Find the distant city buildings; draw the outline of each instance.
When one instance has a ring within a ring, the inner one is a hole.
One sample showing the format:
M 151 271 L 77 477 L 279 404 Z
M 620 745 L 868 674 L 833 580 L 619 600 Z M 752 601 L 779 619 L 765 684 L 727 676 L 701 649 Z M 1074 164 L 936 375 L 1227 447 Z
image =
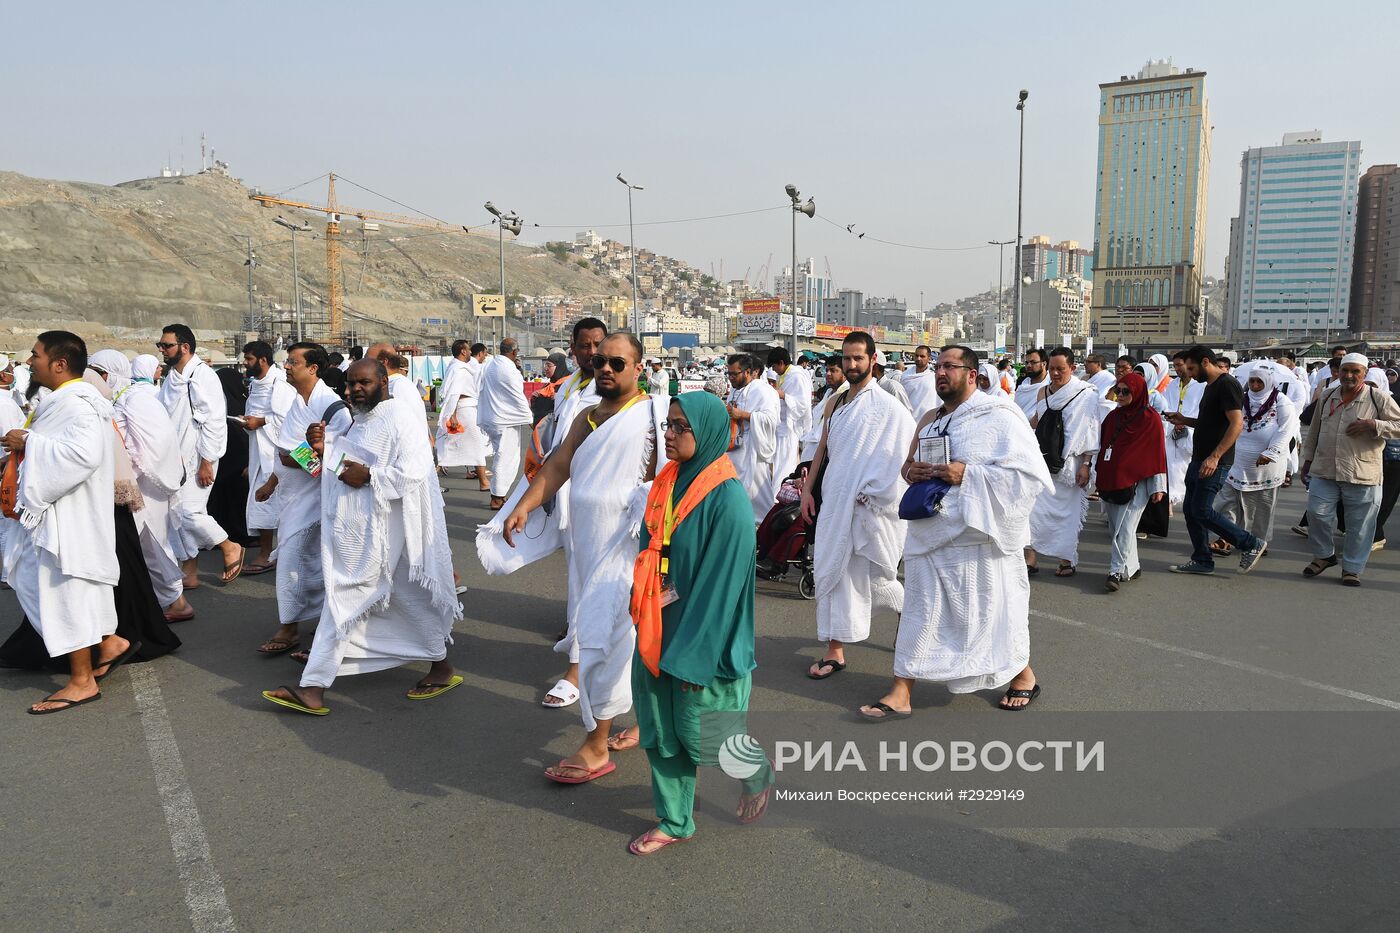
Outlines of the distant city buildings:
M 798 265 L 796 288 L 796 296 L 799 306 L 799 313 L 811 317 L 819 317 L 823 301 L 834 293 L 831 278 L 815 274 L 815 259 L 810 258 Z M 779 274 L 774 277 L 773 296 L 779 298 L 785 308 L 791 304 L 794 294 L 794 288 L 792 268 L 788 266 Z
M 1035 281 L 1075 276 L 1085 279 L 1092 279 L 1093 251 L 1082 247 L 1076 240 L 1065 240 L 1052 245 L 1050 238 L 1042 235 L 1033 235 L 1023 244 L 1021 266 L 1023 277 L 1028 277 Z
M 1203 72 L 1188 68 L 1183 73 L 1167 62 L 1150 62 L 1134 77 L 1122 76 L 1118 81 L 1101 84 L 1093 265 L 1094 289 L 1091 326 L 1100 338 L 1125 341 L 1184 340 L 1201 332 L 1200 287 L 1204 264 L 1205 228 L 1211 133 Z
M 1355 248 L 1350 296 L 1349 328 L 1356 334 L 1400 333 L 1400 169 L 1395 164 L 1373 165 L 1360 179 L 1357 202 Z
M 1231 222 L 1225 331 L 1255 337 L 1344 331 L 1348 325 L 1356 226 L 1360 141 L 1324 142 L 1317 131 L 1285 134 L 1281 145 L 1249 149 L 1242 156 L 1239 213 Z
M 1076 276 L 1031 282 L 1023 286 L 1022 301 L 1022 329 L 1027 339 L 1024 346 L 1034 345 L 1034 337 L 1037 330 L 1043 331 L 1044 346 L 1054 346 L 1060 344 L 1064 335 L 1069 335 L 1073 343 L 1088 333 L 1088 313 L 1093 288 L 1081 278 Z
M 860 315 L 864 305 L 863 295 L 859 290 L 841 289 L 835 298 L 824 298 L 818 319 L 819 323 L 837 326 L 854 327 L 860 326 Z

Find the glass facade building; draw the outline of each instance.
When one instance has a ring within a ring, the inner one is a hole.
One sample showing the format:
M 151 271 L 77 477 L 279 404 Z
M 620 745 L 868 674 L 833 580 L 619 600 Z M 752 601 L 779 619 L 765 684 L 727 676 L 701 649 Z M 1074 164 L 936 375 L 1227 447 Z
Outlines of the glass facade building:
M 1345 330 L 1348 320 L 1361 146 L 1359 141 L 1326 143 L 1315 132 L 1286 135 L 1281 146 L 1248 149 L 1242 157 L 1239 213 L 1232 223 L 1229 266 L 1228 323 L 1232 330 L 1283 335 L 1316 331 L 1318 335 Z
M 1184 73 L 1164 62 L 1149 63 L 1136 77 L 1100 85 L 1099 139 L 1094 242 L 1092 267 L 1095 284 L 1092 327 L 1098 336 L 1129 341 L 1179 341 L 1201 332 L 1200 284 L 1204 261 L 1205 227 L 1210 151 L 1210 121 L 1205 90 L 1205 72 L 1187 68 Z

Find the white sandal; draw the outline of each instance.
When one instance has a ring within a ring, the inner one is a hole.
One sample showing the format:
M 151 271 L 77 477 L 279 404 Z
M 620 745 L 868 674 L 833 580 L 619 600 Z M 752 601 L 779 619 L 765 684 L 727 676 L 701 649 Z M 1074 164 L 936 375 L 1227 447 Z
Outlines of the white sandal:
M 566 680 L 560 679 L 547 693 L 541 703 L 544 707 L 554 709 L 564 708 L 573 705 L 580 698 L 580 693 L 577 687 Z M 561 701 L 557 703 L 546 702 L 551 698 Z

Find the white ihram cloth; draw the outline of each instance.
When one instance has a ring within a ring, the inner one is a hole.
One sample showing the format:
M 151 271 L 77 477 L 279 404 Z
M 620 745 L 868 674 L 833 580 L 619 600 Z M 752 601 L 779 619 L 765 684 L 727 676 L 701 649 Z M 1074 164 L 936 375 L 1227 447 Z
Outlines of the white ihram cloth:
M 157 599 L 162 607 L 169 607 L 183 595 L 183 574 L 171 543 L 178 530 L 174 525 L 172 506 L 181 486 L 184 470 L 173 422 L 158 397 L 156 386 L 145 382 L 134 382 L 122 389 L 114 399 L 113 419 L 124 441 L 144 503 L 144 507 L 133 513 L 145 561 Z
M 779 484 L 794 471 L 800 459 L 802 437 L 811 429 L 812 415 L 811 399 L 812 389 L 809 374 L 799 366 L 790 365 L 777 384 L 784 394 L 780 401 L 781 421 L 777 424 L 773 475 Z
M 1029 662 L 1029 584 L 1022 550 L 1030 542 L 1029 517 L 1039 495 L 1050 488 L 1051 479 L 1036 439 L 1021 411 L 1007 398 L 976 392 L 952 413 L 923 427 L 921 437 L 947 433 L 951 459 L 966 464 L 961 483 L 949 489 L 934 517 L 909 522 L 905 553 L 905 602 L 895 646 L 894 676 L 943 682 L 952 693 L 963 693 L 998 687 L 1011 681 Z
M 407 376 L 401 373 L 390 373 L 388 377 L 388 387 L 391 398 L 401 403 L 407 409 L 409 403 L 416 407 L 416 412 L 426 420 L 426 411 L 421 393 L 414 382 Z
M 1164 420 L 1163 425 L 1167 457 L 1168 498 L 1171 504 L 1178 505 L 1184 500 L 1186 471 L 1191 461 L 1194 429 L 1185 428 L 1178 431 L 1171 422 Z M 1205 384 L 1188 379 L 1184 383 L 1181 377 L 1173 377 L 1162 394 L 1168 413 L 1179 413 L 1188 418 L 1197 417 Z
M 49 656 L 58 657 L 96 644 L 117 630 L 113 589 L 120 575 L 115 551 L 114 484 L 114 452 L 110 405 L 93 386 L 79 380 L 65 384 L 38 404 L 27 433 L 24 457 L 19 470 L 17 496 L 18 521 L 8 520 L 4 559 L 5 579 L 16 592 L 23 612 L 44 640 Z
M 324 607 L 300 686 L 329 687 L 336 676 L 373 672 L 415 661 L 443 661 L 454 621 L 463 612 L 456 596 L 443 504 L 422 416 L 388 398 L 369 411 L 360 413 L 345 435 L 327 439 L 322 475 L 320 557 L 326 583 Z M 370 467 L 370 481 L 358 490 L 339 480 L 335 469 L 343 458 Z
M 653 451 L 658 451 L 657 471 L 665 464 L 664 448 L 658 444 L 659 422 L 665 418 L 670 400 L 664 396 L 642 401 L 606 420 L 583 441 L 572 457 L 569 487 L 569 522 L 565 535 L 568 564 L 568 636 L 554 647 L 579 662 L 579 705 L 585 730 L 593 731 L 599 719 L 612 719 L 631 708 L 631 667 L 636 629 L 629 611 L 634 566 L 639 548 L 638 539 L 649 483 L 648 477 Z
M 1279 392 L 1269 403 L 1281 371 L 1271 363 L 1254 364 L 1245 376 L 1244 425 L 1235 445 L 1234 460 L 1225 481 L 1236 490 L 1247 493 L 1281 486 L 1287 469 L 1290 440 L 1295 438 L 1298 428 L 1298 413 L 1283 386 L 1277 386 Z M 1247 385 L 1251 377 L 1263 382 L 1263 391 L 1254 391 Z M 1266 455 L 1271 463 L 1258 467 L 1257 462 L 1260 455 Z
M 1117 381 L 1114 372 L 1102 368 L 1100 371 L 1089 377 L 1085 381 L 1094 386 L 1101 396 L 1107 398 Z M 1156 379 L 1147 382 L 1150 388 L 1156 389 Z M 1154 364 L 1154 373 L 1156 369 Z
M 565 439 L 580 414 L 600 400 L 596 390 L 596 381 L 577 370 L 560 388 L 555 396 L 555 410 L 544 423 L 550 436 L 541 438 L 541 442 L 551 454 Z M 546 518 L 546 522 L 557 526 L 566 558 L 566 567 L 573 569 L 572 540 L 568 533 L 570 493 L 570 482 L 565 482 L 553 498 L 553 510 Z M 568 654 L 570 664 L 579 663 L 579 650 L 575 621 L 577 616 L 574 604 L 577 594 L 572 572 L 569 577 L 569 598 L 566 610 L 567 625 L 565 638 L 556 643 L 555 650 Z M 664 399 L 660 403 L 664 409 L 667 404 Z
M 282 423 L 298 395 L 287 381 L 283 369 L 272 365 L 265 376 L 251 380 L 245 410 L 246 415 L 264 418 L 267 423 L 250 433 L 248 446 L 249 454 L 248 479 L 249 492 L 246 505 L 246 527 L 250 529 L 267 530 L 276 529 L 281 508 L 281 489 L 276 489 L 266 502 L 258 502 L 255 495 L 258 488 L 265 484 L 274 473 L 278 458 L 277 438 L 280 434 Z
M 197 357 L 192 357 L 182 372 L 171 367 L 160 387 L 160 398 L 175 425 L 187 477 L 175 501 L 176 524 L 180 532 L 172 542 L 179 560 L 196 557 L 199 550 L 221 544 L 229 536 L 207 512 L 207 503 L 213 484 L 201 487 L 197 481 L 201 461 L 212 461 L 216 473 L 227 444 L 227 409 L 221 383 L 212 369 Z
M 15 401 L 10 392 L 6 391 L 0 391 L 0 436 L 23 427 L 26 415 Z M 3 555 L 5 541 L 8 534 L 9 523 L 0 519 L 0 555 Z M 9 452 L 0 447 L 0 465 L 9 456 Z
M 738 476 L 750 498 L 756 523 L 761 523 L 776 500 L 777 483 L 774 477 L 774 461 L 777 451 L 777 427 L 782 417 L 779 397 L 765 380 L 755 379 L 732 394 L 733 404 L 740 409 L 750 413 L 750 419 L 738 422 L 737 447 L 729 455 L 735 466 Z
M 1049 386 L 1049 380 L 1047 375 L 1041 382 L 1022 381 L 1016 386 L 1014 392 L 1014 400 L 1016 405 L 1022 409 L 1028 420 L 1033 416 L 1037 398 L 1041 389 Z
M 811 407 L 810 426 L 801 439 L 801 449 L 799 462 L 810 462 L 814 457 L 825 427 L 824 417 L 827 406 L 834 397 L 845 389 L 845 382 L 835 390 L 826 391 Z
M 913 405 L 908 395 L 896 373 L 890 372 L 877 381 L 880 387 L 899 401 L 908 412 L 913 413 Z
M 909 369 L 902 374 L 901 383 L 912 406 L 914 419 L 917 423 L 928 411 L 938 407 L 940 403 L 936 390 L 936 374 L 932 364 L 921 373 L 916 369 Z M 994 374 L 991 380 L 994 386 L 999 382 Z
M 454 360 L 456 366 L 450 366 L 439 393 L 439 413 L 436 443 L 438 462 L 443 467 L 485 465 L 490 445 L 477 423 L 479 387 L 478 382 L 480 369 Z M 462 430 L 454 435 L 447 430 L 448 422 L 454 419 Z
M 524 430 L 531 422 L 531 414 L 524 392 L 523 377 L 510 357 L 497 355 L 488 358 L 482 369 L 478 407 L 478 422 L 488 437 L 494 457 L 490 482 L 492 496 L 507 497 L 520 472 Z
M 1030 419 L 1033 426 L 1050 405 L 1061 412 L 1064 430 L 1063 454 L 1065 463 L 1053 477 L 1053 484 L 1039 495 L 1030 519 L 1031 547 L 1039 554 L 1047 554 L 1077 565 L 1079 539 L 1087 510 L 1088 488 L 1076 485 L 1076 475 L 1080 457 L 1098 452 L 1101 420 L 1100 398 L 1091 385 L 1072 377 L 1062 388 L 1035 403 Z
M 869 637 L 872 610 L 879 604 L 901 612 L 904 592 L 895 575 L 904 547 L 905 523 L 898 518 L 898 504 L 907 486 L 899 474 L 914 432 L 914 419 L 897 399 L 873 384 L 873 377 L 849 400 L 831 413 L 826 434 L 825 464 L 814 551 L 818 636 L 822 641 L 860 642 Z
M 325 591 L 321 557 L 321 483 L 299 466 L 287 466 L 280 461 L 280 453 L 289 452 L 305 441 L 307 428 L 313 423 L 322 422 L 327 408 L 342 401 L 330 387 L 319 379 L 307 400 L 297 394 L 283 421 L 277 440 L 279 457 L 275 467 L 281 499 L 281 510 L 277 521 L 276 581 L 279 621 L 287 625 L 319 616 L 322 611 Z M 348 431 L 351 424 L 348 410 L 342 409 L 334 413 L 326 428 L 327 441 Z

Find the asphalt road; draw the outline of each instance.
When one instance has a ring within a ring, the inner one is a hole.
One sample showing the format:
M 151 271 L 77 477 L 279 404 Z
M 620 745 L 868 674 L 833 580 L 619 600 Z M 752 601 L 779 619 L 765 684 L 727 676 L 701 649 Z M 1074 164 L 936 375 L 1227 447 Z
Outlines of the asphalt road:
M 992 828 L 950 807 L 898 822 L 808 818 L 776 801 L 767 821 L 743 828 L 733 820 L 723 774 L 704 770 L 696 839 L 646 860 L 628 855 L 625 843 L 653 823 L 646 758 L 636 751 L 620 754 L 617 772 L 587 787 L 559 787 L 543 779 L 539 769 L 573 750 L 582 733 L 576 712 L 542 709 L 538 699 L 563 668 L 550 648 L 565 608 L 561 558 L 507 578 L 487 578 L 473 556 L 473 528 L 488 516 L 484 496 L 458 477 L 447 482 L 456 567 L 471 587 L 450 655 L 467 682 L 442 698 L 419 704 L 402 697 L 421 667 L 342 679 L 328 695 L 332 716 L 316 718 L 277 711 L 258 692 L 298 678 L 295 662 L 254 652 L 275 622 L 273 579 L 263 575 L 220 588 L 211 556 L 178 654 L 116 674 L 100 703 L 50 718 L 23 715 L 59 679 L 0 671 L 0 930 L 93 930 L 818 929 L 934 928 L 956 930 L 1216 929 L 1389 930 L 1400 928 L 1399 833 L 1390 828 L 1306 829 L 1260 820 L 1168 828 Z M 1101 520 L 1090 516 L 1078 577 L 1060 581 L 1043 572 L 1033 584 L 1032 662 L 1046 691 L 1024 718 L 1069 711 L 1400 711 L 1396 629 L 1400 553 L 1375 553 L 1361 590 L 1300 576 L 1307 542 L 1280 527 L 1270 556 L 1248 577 L 1185 578 L 1164 571 L 1184 555 L 1185 531 L 1178 520 L 1171 541 L 1144 544 L 1145 577 L 1114 596 L 1102 592 L 1108 540 Z M 856 706 L 880 696 L 888 682 L 895 617 L 878 617 L 871 642 L 848 651 L 849 670 L 823 683 L 807 680 L 804 669 L 818 656 L 813 609 L 790 585 L 761 583 L 754 714 L 823 714 L 845 726 Z M 915 723 L 933 737 L 953 713 L 993 727 L 1006 720 L 989 693 L 955 696 L 927 684 L 917 691 Z M 1302 509 L 1302 490 L 1291 489 L 1280 514 L 1292 520 Z M 14 595 L 4 593 L 0 613 L 18 619 Z

